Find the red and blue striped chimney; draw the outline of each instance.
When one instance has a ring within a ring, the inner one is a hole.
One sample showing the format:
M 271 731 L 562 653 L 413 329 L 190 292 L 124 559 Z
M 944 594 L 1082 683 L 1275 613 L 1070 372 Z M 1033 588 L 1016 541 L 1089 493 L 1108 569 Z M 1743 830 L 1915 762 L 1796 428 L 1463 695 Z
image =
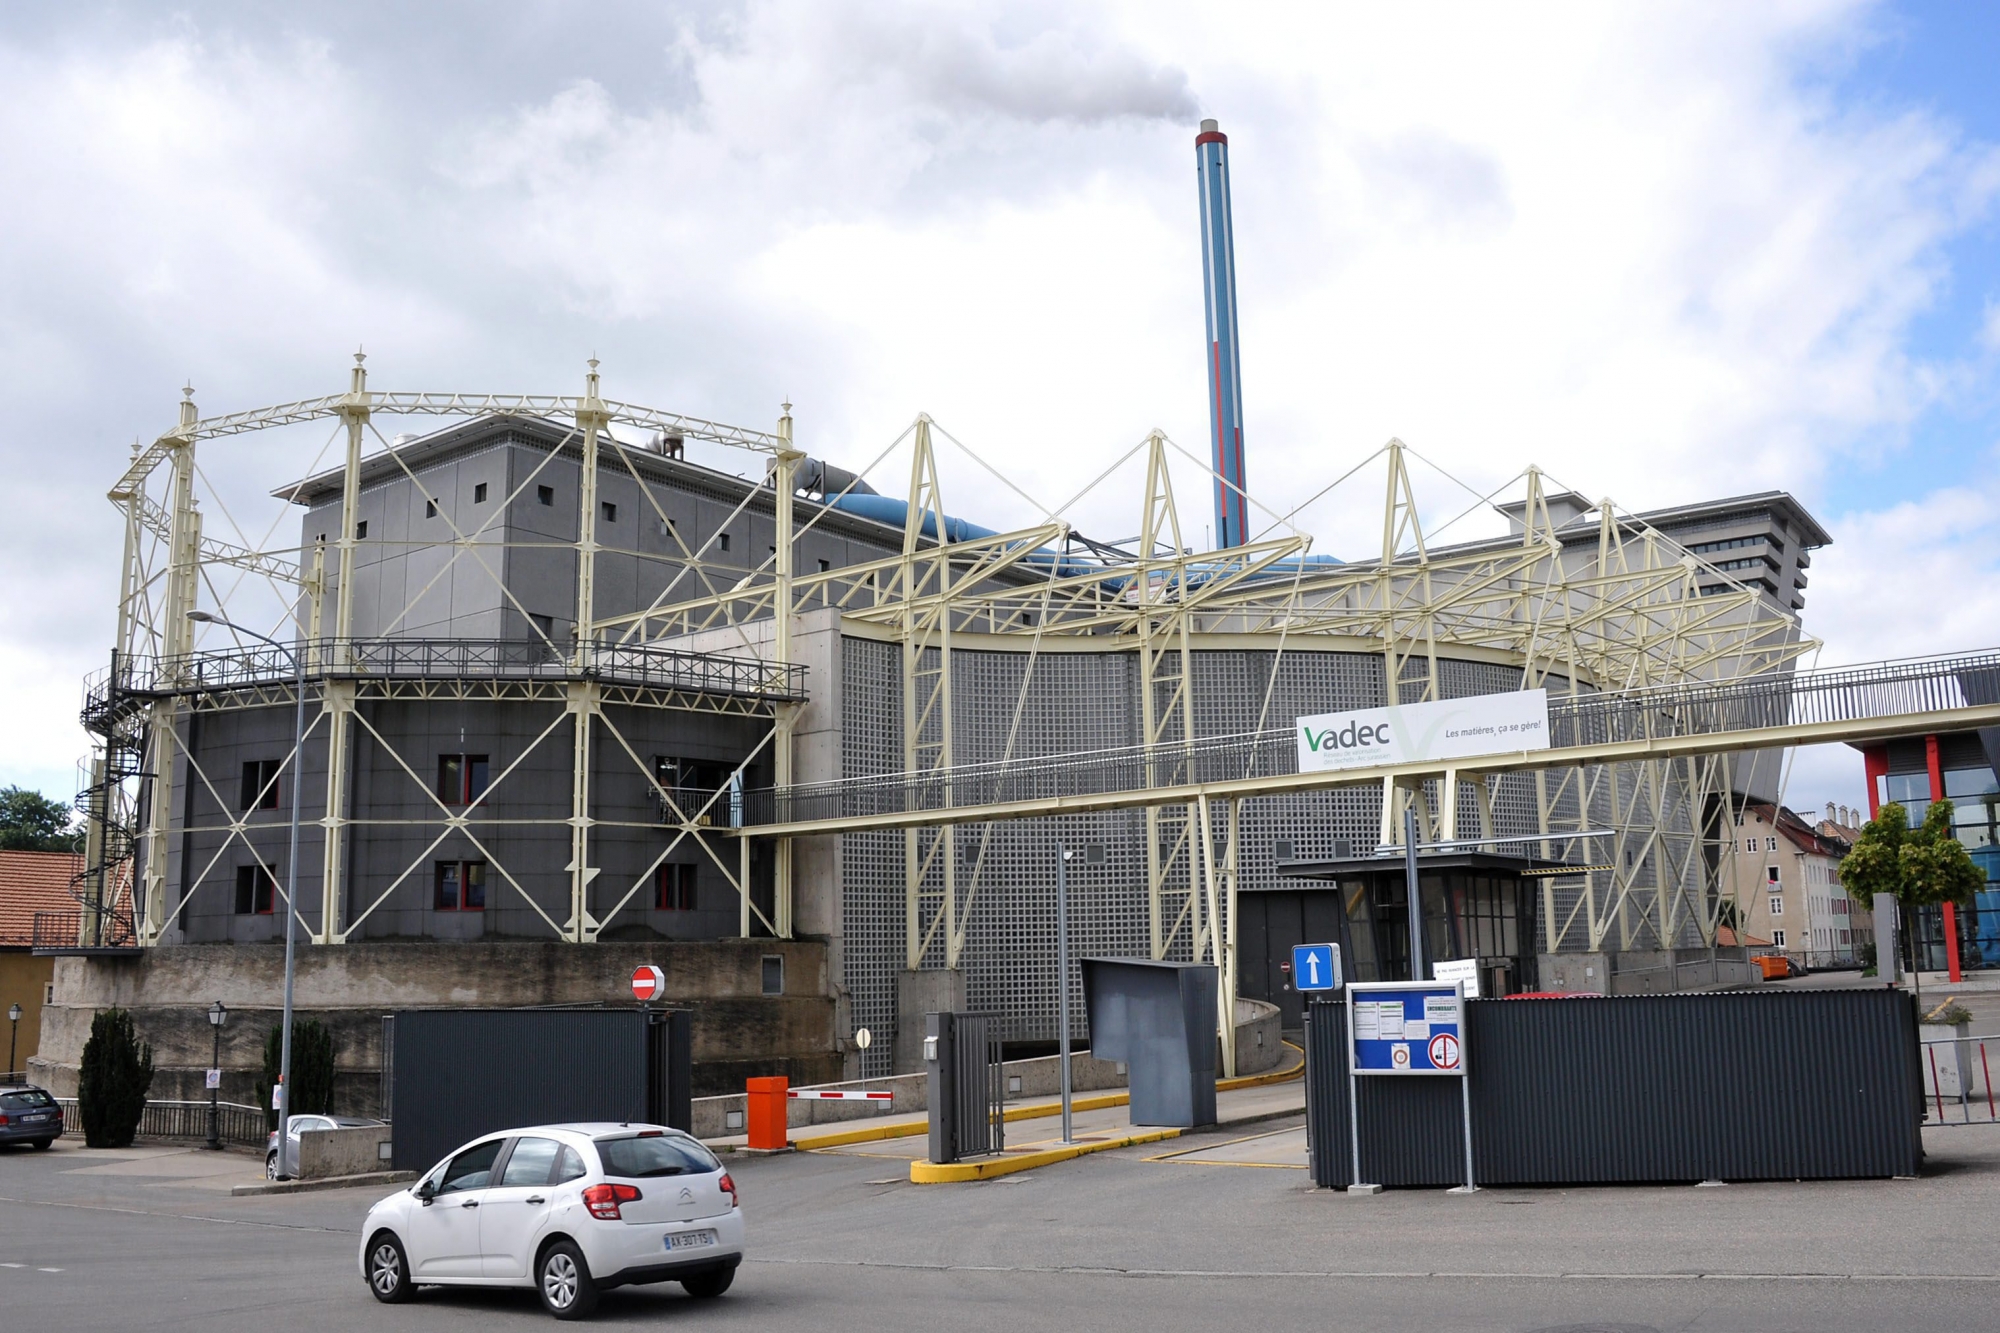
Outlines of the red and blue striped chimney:
M 1227 139 L 1214 119 L 1204 119 L 1195 142 L 1200 200 L 1207 336 L 1207 356 L 1211 405 L 1212 467 L 1217 476 L 1214 496 L 1218 550 L 1242 545 L 1249 537 L 1243 445 L 1236 279 L 1234 268 Z

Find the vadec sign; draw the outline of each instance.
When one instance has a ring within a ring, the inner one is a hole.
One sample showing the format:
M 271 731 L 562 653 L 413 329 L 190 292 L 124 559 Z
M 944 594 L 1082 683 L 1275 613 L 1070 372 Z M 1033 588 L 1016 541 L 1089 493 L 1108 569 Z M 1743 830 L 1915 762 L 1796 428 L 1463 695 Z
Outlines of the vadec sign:
M 1550 747 L 1546 690 L 1523 691 L 1299 718 L 1297 722 L 1298 768 L 1302 773 L 1546 749 Z

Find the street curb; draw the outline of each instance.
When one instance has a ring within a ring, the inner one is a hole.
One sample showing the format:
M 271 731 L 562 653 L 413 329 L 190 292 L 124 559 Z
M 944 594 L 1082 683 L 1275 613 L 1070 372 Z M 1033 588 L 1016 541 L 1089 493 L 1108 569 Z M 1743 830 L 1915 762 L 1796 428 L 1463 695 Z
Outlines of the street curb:
M 370 1185 L 399 1183 L 415 1179 L 418 1173 L 411 1171 L 384 1171 L 308 1180 L 266 1181 L 233 1186 L 230 1193 L 234 1197 L 291 1193 L 346 1188 Z
M 914 1160 L 910 1167 L 910 1179 L 913 1184 L 966 1182 L 989 1179 L 1073 1159 L 1091 1153 L 1162 1141 L 1181 1136 L 1185 1131 L 1179 1128 L 1166 1128 L 1112 1136 L 1101 1141 L 1082 1142 L 1005 1157 L 943 1165 Z

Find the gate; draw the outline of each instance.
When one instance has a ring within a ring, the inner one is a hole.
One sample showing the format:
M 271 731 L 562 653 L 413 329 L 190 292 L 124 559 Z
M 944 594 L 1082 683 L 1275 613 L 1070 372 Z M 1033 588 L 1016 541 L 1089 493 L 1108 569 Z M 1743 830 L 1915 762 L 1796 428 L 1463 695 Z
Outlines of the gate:
M 996 1154 L 1004 1151 L 1004 1070 L 999 1018 L 995 1015 L 945 1012 L 926 1015 L 925 1053 L 928 1075 L 929 1161 L 939 1164 L 954 1163 L 966 1157 Z

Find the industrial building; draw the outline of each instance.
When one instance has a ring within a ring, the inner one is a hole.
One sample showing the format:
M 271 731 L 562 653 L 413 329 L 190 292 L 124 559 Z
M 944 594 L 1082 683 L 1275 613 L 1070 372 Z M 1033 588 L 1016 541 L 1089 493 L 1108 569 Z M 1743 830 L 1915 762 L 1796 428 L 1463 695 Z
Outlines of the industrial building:
M 606 398 L 595 359 L 574 396 L 381 391 L 358 353 L 341 393 L 204 418 L 188 392 L 176 424 L 136 451 L 109 493 L 125 526 L 113 659 L 86 687 L 84 722 L 98 739 L 77 910 L 36 921 L 37 951 L 60 956 L 36 1069 L 66 1090 L 96 1008 L 132 1006 L 159 1052 L 160 1092 L 189 1087 L 210 1055 L 200 1010 L 217 997 L 247 1017 L 225 1048 L 226 1088 L 246 1087 L 270 1010 L 286 912 L 303 939 L 298 1005 L 340 1034 L 344 1100 L 369 1107 L 384 1012 L 407 1007 L 619 1002 L 632 965 L 662 965 L 670 1001 L 695 1008 L 695 1061 L 714 1092 L 746 1072 L 867 1076 L 915 1068 L 926 1010 L 997 1012 L 1020 1043 L 1056 1036 L 1055 865 L 1069 848 L 1072 954 L 1211 961 L 1219 968 L 1224 1068 L 1232 1068 L 1239 1000 L 1297 1008 L 1280 960 L 1303 938 L 1338 938 L 1358 979 L 1406 975 L 1412 955 L 1401 848 L 1406 811 L 1417 816 L 1422 956 L 1477 959 L 1487 989 L 1679 987 L 1697 960 L 1715 980 L 1733 812 L 1776 770 L 1750 756 L 1787 743 L 1875 736 L 1884 677 L 1807 679 L 1798 610 L 1805 550 L 1826 536 L 1782 494 L 1639 514 L 1559 488 L 1528 466 L 1487 507 L 1490 537 L 1441 545 L 1420 520 L 1410 449 L 1395 439 L 1340 469 L 1380 518 L 1323 546 L 1246 485 L 1224 136 L 1209 122 L 1199 136 L 1212 418 L 1206 459 L 1155 430 L 1079 470 L 1119 531 L 1091 533 L 1028 500 L 997 467 L 921 414 L 883 448 L 806 446 L 787 406 L 768 433 Z M 1445 764 L 1301 773 L 1294 752 L 1298 717 L 1546 689 L 1552 748 Z M 217 529 L 208 484 L 251 449 L 300 459 L 269 540 Z M 1948 663 L 1911 674 L 1897 713 L 1957 725 L 1969 717 Z M 1212 495 L 1217 545 L 1193 541 L 1176 504 L 1175 473 Z M 1781 582 L 1735 562 L 1755 538 L 1785 555 Z M 296 440 L 315 429 L 340 461 L 322 469 Z M 1011 495 L 1012 526 L 985 512 L 997 478 Z

